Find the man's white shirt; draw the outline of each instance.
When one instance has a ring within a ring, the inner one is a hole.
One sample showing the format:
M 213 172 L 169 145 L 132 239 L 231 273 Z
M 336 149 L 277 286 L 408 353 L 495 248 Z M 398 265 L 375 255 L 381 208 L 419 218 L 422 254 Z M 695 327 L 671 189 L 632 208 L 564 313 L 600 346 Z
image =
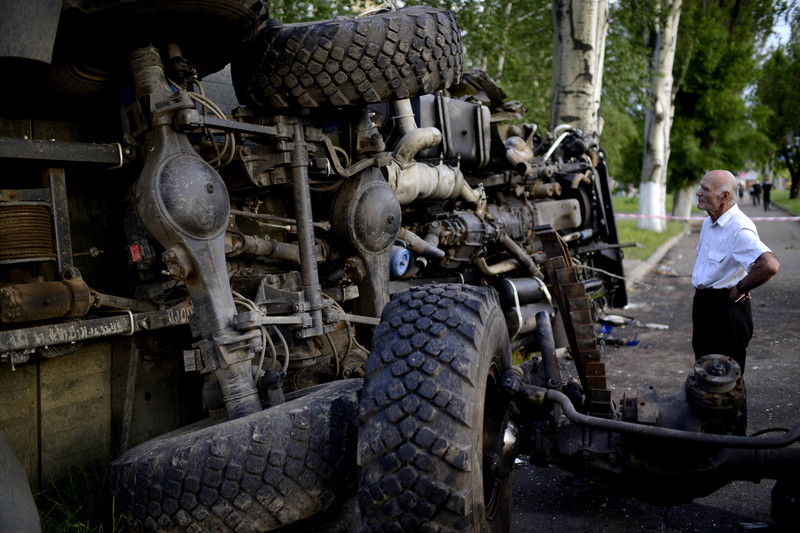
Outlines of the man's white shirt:
M 714 222 L 708 216 L 703 222 L 699 242 L 696 249 L 698 254 L 692 277 L 693 287 L 700 289 L 730 289 L 745 276 L 751 266 L 763 253 L 771 251 L 760 239 L 754 223 L 735 204 Z

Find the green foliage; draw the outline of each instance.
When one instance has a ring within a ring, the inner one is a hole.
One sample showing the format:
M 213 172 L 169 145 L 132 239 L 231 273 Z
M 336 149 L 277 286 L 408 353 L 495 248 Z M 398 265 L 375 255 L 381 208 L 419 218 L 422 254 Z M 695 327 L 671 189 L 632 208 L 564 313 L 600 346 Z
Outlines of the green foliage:
M 756 50 L 763 45 L 770 32 L 778 12 L 777 3 L 771 0 L 744 2 L 725 0 L 718 2 L 705 2 L 701 0 L 684 0 L 674 72 L 678 89 L 675 100 L 674 122 L 671 137 L 671 155 L 669 165 L 669 185 L 674 190 L 697 181 L 710 168 L 740 169 L 747 161 L 758 160 L 763 161 L 769 149 L 769 138 L 755 127 L 764 112 L 749 99 L 747 89 L 756 82 L 758 74 Z
M 614 196 L 612 199 L 613 208 L 615 214 L 626 213 L 638 213 L 638 197 L 630 197 L 626 196 L 624 197 Z
M 643 139 L 645 110 L 650 103 L 647 94 L 648 84 L 642 81 L 648 79 L 648 65 L 650 50 L 647 44 L 651 37 L 649 23 L 655 15 L 653 2 L 640 0 L 620 0 L 609 5 L 609 28 L 607 36 L 601 106 L 600 112 L 604 122 L 601 144 L 607 155 L 609 166 L 615 180 L 624 183 L 638 184 L 640 178 L 644 145 Z
M 648 64 L 651 52 L 651 30 L 649 22 L 655 16 L 652 2 L 639 0 L 621 0 L 610 5 L 609 14 L 609 29 L 607 35 L 604 74 L 603 99 L 614 103 L 639 122 L 644 120 L 644 108 L 650 103 L 647 94 L 648 85 L 642 81 L 648 78 Z
M 462 32 L 466 67 L 484 70 L 498 82 L 511 100 L 521 101 L 528 110 L 523 120 L 546 126 L 549 122 L 552 87 L 551 81 L 552 67 L 552 23 L 550 17 L 550 0 L 486 0 L 479 2 L 472 0 L 419 0 L 406 4 L 423 4 L 453 10 Z
M 643 149 L 642 133 L 643 127 L 642 122 L 624 111 L 613 102 L 603 103 L 602 114 L 604 121 L 603 132 L 601 138 L 601 145 L 604 151 L 612 177 L 617 181 L 623 183 L 638 184 L 641 165 L 641 160 Z
M 791 21 L 792 37 L 789 43 L 776 49 L 763 65 L 761 79 L 758 84 L 757 93 L 758 100 L 768 111 L 763 118 L 762 123 L 775 145 L 775 152 L 778 157 L 778 162 L 788 168 L 792 177 L 791 196 L 797 199 L 800 188 L 800 108 L 797 104 L 797 91 L 800 86 L 800 38 L 797 34 L 800 30 L 800 7 L 795 7 Z
M 601 138 L 601 145 L 606 153 L 610 171 L 617 182 L 637 184 L 639 180 L 643 150 L 644 110 L 647 104 L 646 87 L 641 81 L 647 77 L 647 52 L 644 46 L 641 11 L 636 8 L 635 2 L 614 2 L 609 7 L 609 30 L 607 34 L 602 93 L 600 112 L 604 122 Z
M 612 199 L 613 209 L 616 214 L 625 213 L 638 213 L 638 197 L 633 197 L 623 196 L 625 197 L 614 196 Z M 667 194 L 665 200 L 665 208 L 666 212 L 670 212 L 673 210 L 674 194 Z M 692 208 L 692 217 L 696 214 L 701 214 L 705 216 L 704 212 L 696 208 L 696 206 Z
M 754 103 L 748 90 L 756 83 L 758 75 L 758 51 L 762 48 L 784 3 L 780 0 L 755 0 L 747 2 L 724 0 L 709 2 L 702 0 L 683 0 L 675 62 L 673 72 L 676 92 L 674 118 L 670 140 L 671 148 L 668 172 L 670 189 L 674 190 L 697 181 L 710 168 L 741 168 L 747 160 L 764 161 L 771 148 L 770 140 L 758 127 L 765 115 L 764 108 Z M 619 0 L 611 5 L 611 20 L 607 45 L 602 112 L 607 121 L 602 142 L 609 154 L 610 165 L 618 181 L 638 182 L 642 154 L 641 133 L 644 129 L 643 114 L 648 102 L 646 98 L 647 61 L 654 42 L 653 28 L 660 2 L 649 0 Z M 627 114 L 639 130 L 639 139 L 631 136 L 626 125 L 616 116 L 621 112 Z

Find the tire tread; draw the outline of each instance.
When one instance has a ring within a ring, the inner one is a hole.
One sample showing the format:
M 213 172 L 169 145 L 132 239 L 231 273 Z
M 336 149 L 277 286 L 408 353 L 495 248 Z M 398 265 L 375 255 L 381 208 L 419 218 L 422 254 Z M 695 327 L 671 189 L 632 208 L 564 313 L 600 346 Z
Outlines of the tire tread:
M 460 31 L 452 13 L 423 6 L 413 6 L 393 12 L 359 18 L 284 25 L 266 31 L 255 52 L 234 63 L 234 80 L 239 98 L 253 106 L 282 108 L 291 107 L 353 106 L 414 97 L 447 88 L 460 80 L 463 69 L 463 54 Z
M 117 505 L 130 522 L 131 528 L 164 531 L 195 528 L 218 531 L 265 531 L 286 525 L 330 507 L 336 499 L 353 492 L 353 480 L 358 397 L 361 385 L 360 379 L 336 383 L 293 401 L 259 413 L 206 428 L 149 441 L 131 450 L 112 463 L 111 474 Z
M 358 495 L 363 517 L 370 531 L 419 531 L 458 531 L 473 523 L 472 487 L 464 486 L 464 476 L 471 475 L 478 451 L 467 440 L 474 430 L 469 426 L 475 418 L 471 399 L 480 386 L 479 366 L 469 359 L 479 354 L 484 328 L 492 311 L 499 303 L 493 290 L 461 285 L 435 285 L 415 288 L 396 296 L 385 308 L 382 321 L 375 331 L 372 354 L 368 360 L 364 394 L 361 401 L 358 458 L 360 484 Z

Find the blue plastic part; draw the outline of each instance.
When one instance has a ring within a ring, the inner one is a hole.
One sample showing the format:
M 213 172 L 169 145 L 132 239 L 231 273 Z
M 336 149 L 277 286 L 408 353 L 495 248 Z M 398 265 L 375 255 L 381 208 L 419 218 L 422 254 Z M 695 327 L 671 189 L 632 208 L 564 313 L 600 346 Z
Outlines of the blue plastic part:
M 410 256 L 408 250 L 403 247 L 395 245 L 392 249 L 390 261 L 390 272 L 392 276 L 398 277 L 403 275 L 408 268 L 410 261 Z

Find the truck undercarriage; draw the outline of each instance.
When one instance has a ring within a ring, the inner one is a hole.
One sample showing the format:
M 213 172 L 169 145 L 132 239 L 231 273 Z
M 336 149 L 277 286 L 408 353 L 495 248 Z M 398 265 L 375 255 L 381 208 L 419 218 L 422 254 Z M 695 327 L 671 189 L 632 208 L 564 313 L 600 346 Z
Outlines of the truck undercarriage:
M 464 72 L 459 29 L 451 13 L 420 6 L 331 21 L 283 25 L 268 18 L 264 2 L 137 2 L 72 2 L 50 13 L 52 61 L 2 48 L 18 80 L 0 112 L 0 162 L 5 170 L 0 191 L 0 362 L 10 370 L 35 366 L 39 371 L 96 349 L 112 370 L 111 481 L 117 508 L 134 530 L 272 531 L 358 496 L 364 531 L 508 531 L 514 460 L 527 455 L 534 464 L 553 464 L 646 500 L 669 504 L 704 495 L 735 479 L 776 479 L 790 496 L 797 493 L 800 425 L 778 435 L 746 436 L 745 380 L 729 357 L 710 354 L 698 360 L 682 391 L 665 399 L 650 385 L 614 405 L 594 324 L 608 308 L 623 308 L 627 301 L 604 155 L 594 138 L 566 125 L 548 134 L 520 121 L 521 111 L 484 72 Z M 239 106 L 226 113 L 205 94 L 202 78 L 230 62 Z M 28 419 L 3 416 L 0 427 L 10 434 Z M 567 355 L 574 363 L 574 378 L 562 375 L 558 358 Z M 33 440 L 41 442 L 48 429 L 40 408 Z M 156 380 L 165 403 L 147 405 Z M 21 7 L 9 16 L 24 22 L 30 13 Z M 205 41 L 216 27 L 214 46 Z

